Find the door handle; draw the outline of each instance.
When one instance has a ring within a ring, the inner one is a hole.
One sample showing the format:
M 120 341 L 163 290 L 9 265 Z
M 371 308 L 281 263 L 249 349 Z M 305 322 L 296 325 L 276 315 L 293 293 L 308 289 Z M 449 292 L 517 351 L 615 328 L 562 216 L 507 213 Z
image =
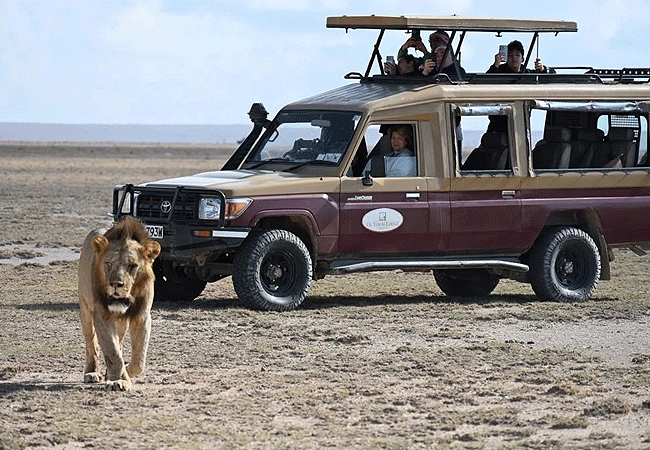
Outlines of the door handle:
M 502 198 L 508 199 L 512 199 L 516 197 L 516 191 L 512 190 L 506 190 L 502 191 Z
M 420 193 L 406 193 L 406 199 L 409 200 L 419 200 L 420 198 Z

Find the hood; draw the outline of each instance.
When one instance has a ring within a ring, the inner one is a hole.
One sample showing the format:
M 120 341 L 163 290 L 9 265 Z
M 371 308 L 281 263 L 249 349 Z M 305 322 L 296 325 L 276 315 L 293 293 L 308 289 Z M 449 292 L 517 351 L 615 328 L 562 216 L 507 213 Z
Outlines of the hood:
M 256 171 L 216 171 L 200 173 L 188 176 L 166 179 L 152 182 L 144 183 L 143 186 L 156 187 L 175 187 L 180 186 L 211 189 L 217 189 L 222 185 L 245 180 L 249 178 L 266 174 L 266 172 Z
M 238 196 L 271 195 L 292 192 L 298 193 L 303 192 L 309 192 L 313 190 L 322 191 L 324 179 L 323 177 L 306 176 L 289 172 L 285 172 L 238 170 L 230 171 L 217 171 L 200 173 L 189 176 L 168 179 L 141 184 L 140 186 L 155 187 L 167 187 L 174 188 L 180 186 L 194 188 L 219 190 L 229 197 Z M 335 181 L 330 178 L 330 182 Z

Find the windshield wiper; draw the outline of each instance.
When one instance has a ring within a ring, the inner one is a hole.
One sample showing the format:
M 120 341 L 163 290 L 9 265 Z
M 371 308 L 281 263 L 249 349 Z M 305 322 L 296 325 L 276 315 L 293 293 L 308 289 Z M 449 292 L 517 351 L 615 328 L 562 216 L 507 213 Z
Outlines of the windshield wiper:
M 247 170 L 252 170 L 262 166 L 268 163 L 290 163 L 293 161 L 292 160 L 284 158 L 273 158 L 267 160 L 261 161 L 256 164 L 252 166 L 247 168 Z
M 337 166 L 338 162 L 323 160 L 313 159 L 315 160 L 312 160 L 301 162 L 293 166 L 283 170 L 283 172 L 290 172 L 306 165 L 311 164 L 324 165 L 333 166 Z

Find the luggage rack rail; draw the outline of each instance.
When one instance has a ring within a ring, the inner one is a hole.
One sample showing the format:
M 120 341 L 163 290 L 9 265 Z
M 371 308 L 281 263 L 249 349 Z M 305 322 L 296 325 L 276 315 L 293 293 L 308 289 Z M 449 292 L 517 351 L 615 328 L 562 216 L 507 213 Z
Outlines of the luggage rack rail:
M 345 79 L 359 80 L 363 83 L 412 84 L 416 85 L 431 84 L 549 84 L 563 83 L 584 84 L 650 84 L 650 68 L 597 69 L 592 67 L 572 66 L 565 67 L 553 67 L 557 73 L 530 73 L 512 74 L 490 73 L 466 73 L 461 80 L 453 80 L 445 74 L 438 74 L 430 77 L 420 76 L 379 75 L 365 76 L 358 72 L 351 72 L 345 75 Z M 574 73 L 581 70 L 581 73 Z

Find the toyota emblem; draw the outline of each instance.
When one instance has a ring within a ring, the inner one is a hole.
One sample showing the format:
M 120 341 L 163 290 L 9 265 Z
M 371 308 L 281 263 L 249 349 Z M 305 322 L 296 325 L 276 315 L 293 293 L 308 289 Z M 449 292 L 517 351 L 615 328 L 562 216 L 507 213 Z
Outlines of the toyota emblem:
M 171 202 L 166 200 L 164 201 L 162 201 L 160 205 L 160 210 L 164 213 L 169 213 L 171 210 Z

